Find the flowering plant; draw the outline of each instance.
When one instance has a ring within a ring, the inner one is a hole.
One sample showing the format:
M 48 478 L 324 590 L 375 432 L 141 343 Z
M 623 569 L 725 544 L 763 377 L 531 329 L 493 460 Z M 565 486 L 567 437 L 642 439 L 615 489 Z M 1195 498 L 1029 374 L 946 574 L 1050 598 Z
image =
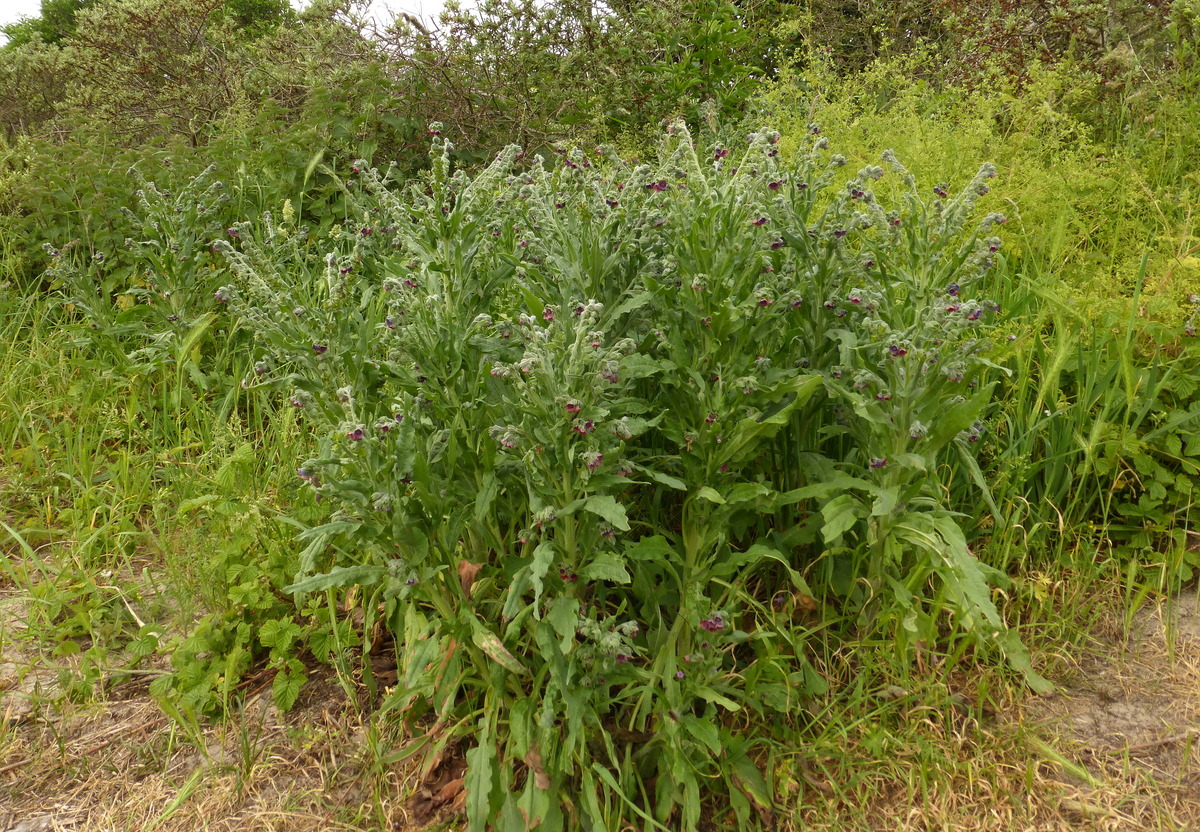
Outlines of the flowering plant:
M 938 604 L 950 609 L 962 631 L 1001 646 L 1013 662 L 1028 669 L 1019 642 L 1006 635 L 987 585 L 1003 578 L 974 560 L 953 514 L 941 504 L 932 473 L 949 458 L 969 467 L 979 412 L 987 400 L 986 321 L 999 311 L 971 288 L 999 246 L 996 214 L 967 230 L 992 171 L 988 166 L 954 198 L 942 185 L 928 201 L 895 158 L 884 158 L 899 193 L 898 208 L 887 209 L 873 191 L 889 172 L 873 165 L 838 185 L 843 158 L 830 154 L 817 126 L 809 152 L 785 165 L 771 130 L 701 152 L 684 125 L 671 126 L 654 165 L 620 160 L 613 149 L 562 149 L 557 165 L 510 148 L 474 177 L 450 170 L 451 146 L 433 125 L 432 169 L 424 180 L 402 187 L 363 163 L 346 189 L 350 221 L 320 239 L 265 218 L 237 225 L 217 243 L 233 273 L 213 298 L 255 331 L 257 355 L 247 386 L 275 386 L 313 421 L 320 443 L 298 473 L 334 510 L 329 522 L 309 530 L 294 593 L 358 586 L 367 640 L 379 615 L 399 643 L 400 680 L 385 702 L 413 721 L 426 713 L 454 730 L 428 737 L 431 749 L 468 734 L 467 813 L 471 826 L 614 828 L 628 822 L 698 827 L 702 791 L 719 782 L 742 823 L 770 807 L 770 787 L 729 715 L 743 710 L 790 716 L 825 683 L 805 657 L 805 630 L 778 614 L 781 596 L 856 604 L 877 627 L 890 620 L 902 649 L 918 634 L 930 638 Z

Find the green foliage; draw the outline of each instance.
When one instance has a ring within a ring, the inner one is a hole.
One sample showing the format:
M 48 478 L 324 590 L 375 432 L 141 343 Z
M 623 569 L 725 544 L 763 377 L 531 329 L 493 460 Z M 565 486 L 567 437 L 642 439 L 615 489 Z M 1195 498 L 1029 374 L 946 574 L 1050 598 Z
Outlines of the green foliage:
M 789 593 L 861 611 L 860 627 L 890 631 L 904 657 L 919 639 L 934 641 L 945 612 L 983 648 L 996 644 L 1039 686 L 1018 639 L 1007 637 L 988 584 L 1003 577 L 979 564 L 939 493 L 936 469 L 969 454 L 990 388 L 978 385 L 991 303 L 974 292 L 1001 244 L 989 231 L 1005 218 L 974 215 L 994 171 L 987 165 L 958 193 L 927 201 L 895 157 L 885 154 L 898 198 L 889 209 L 874 194 L 885 168 L 872 165 L 838 183 L 844 157 L 829 155 L 815 125 L 810 150 L 791 165 L 780 165 L 775 132 L 700 152 L 682 121 L 671 127 L 655 165 L 621 162 L 609 147 L 588 155 L 565 148 L 556 170 L 539 157 L 515 171 L 516 147 L 473 178 L 450 170 L 451 148 L 436 123 L 432 172 L 423 182 L 395 191 L 375 169 L 363 168 L 347 193 L 354 222 L 317 239 L 264 217 L 216 243 L 234 273 L 217 294 L 257 337 L 255 369 L 245 385 L 281 388 L 316 427 L 319 444 L 298 474 L 337 508 L 328 523 L 306 530 L 294 593 L 331 593 L 353 587 L 365 638 L 381 620 L 396 638 L 403 681 L 383 705 L 411 722 L 434 713 L 474 741 L 467 778 L 469 824 L 512 814 L 558 826 L 611 826 L 634 818 L 697 828 L 702 784 L 725 780 L 726 796 L 754 765 L 747 759 L 730 768 L 724 751 L 746 746 L 726 714 L 786 715 L 824 685 L 805 657 L 805 634 L 771 612 Z

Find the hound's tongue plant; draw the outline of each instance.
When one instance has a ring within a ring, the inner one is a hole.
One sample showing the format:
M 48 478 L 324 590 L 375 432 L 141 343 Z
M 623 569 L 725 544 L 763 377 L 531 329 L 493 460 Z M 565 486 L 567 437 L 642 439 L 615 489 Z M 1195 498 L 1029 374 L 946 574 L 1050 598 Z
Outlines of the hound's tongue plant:
M 399 680 L 383 702 L 410 722 L 429 755 L 458 740 L 467 743 L 467 813 L 472 829 L 697 827 L 704 800 L 719 800 L 747 827 L 770 812 L 768 721 L 795 717 L 825 684 L 805 657 L 807 629 L 779 610 L 787 597 L 857 612 L 862 627 L 890 633 L 904 661 L 920 639 L 933 645 L 948 611 L 960 633 L 997 647 L 1037 685 L 1018 640 L 1005 632 L 988 587 L 1004 577 L 976 562 L 934 476 L 942 464 L 963 468 L 982 485 L 971 451 L 988 394 L 986 330 L 998 310 L 978 289 L 1000 243 L 989 232 L 1004 219 L 993 213 L 968 230 L 992 172 L 988 166 L 957 195 L 923 194 L 894 157 L 845 178 L 815 126 L 811 151 L 785 165 L 768 130 L 700 152 L 685 127 L 674 125 L 655 164 L 622 163 L 612 150 L 565 150 L 554 167 L 510 149 L 474 178 L 450 171 L 450 145 L 433 128 L 433 169 L 424 182 L 397 188 L 364 163 L 346 191 L 356 220 L 319 239 L 271 221 L 239 224 L 218 242 L 234 272 L 213 306 L 241 318 L 257 335 L 258 359 L 246 385 L 276 385 L 318 428 L 320 447 L 301 467 L 303 477 L 334 509 L 328 524 L 309 530 L 296 594 L 356 586 L 368 640 L 380 615 L 398 644 Z M 881 185 L 896 198 L 892 207 L 875 194 Z

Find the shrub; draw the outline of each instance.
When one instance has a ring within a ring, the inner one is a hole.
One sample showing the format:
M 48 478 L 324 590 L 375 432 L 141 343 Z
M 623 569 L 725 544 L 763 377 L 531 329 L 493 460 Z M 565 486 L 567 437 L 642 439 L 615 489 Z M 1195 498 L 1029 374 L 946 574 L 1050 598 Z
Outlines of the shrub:
M 294 593 L 359 586 L 365 639 L 381 619 L 397 637 L 401 682 L 384 703 L 412 722 L 436 716 L 430 748 L 468 737 L 467 812 L 473 829 L 492 819 L 514 830 L 539 817 L 547 827 L 612 828 L 638 817 L 698 826 L 701 789 L 719 783 L 740 823 L 769 803 L 768 785 L 731 713 L 790 718 L 825 684 L 806 659 L 806 633 L 784 609 L 824 604 L 859 611 L 862 627 L 887 629 L 907 657 L 919 639 L 937 640 L 941 610 L 981 646 L 998 645 L 1038 686 L 1019 641 L 1005 632 L 987 585 L 1004 577 L 975 561 L 935 482 L 938 465 L 967 465 L 987 400 L 987 323 L 997 310 L 974 289 L 997 255 L 999 214 L 974 215 L 994 173 L 989 165 L 953 196 L 941 185 L 928 200 L 893 155 L 838 182 L 844 158 L 828 154 L 818 127 L 795 164 L 781 164 L 777 133 L 758 131 L 737 148 L 722 143 L 701 154 L 685 126 L 676 123 L 653 166 L 565 148 L 555 169 L 511 147 L 475 178 L 450 171 L 451 147 L 435 124 L 432 169 L 425 181 L 394 191 L 374 168 L 362 167 L 347 192 L 354 221 L 317 238 L 268 216 L 217 242 L 235 275 L 216 295 L 257 334 L 257 362 L 245 384 L 280 387 L 316 427 L 321 445 L 298 474 L 337 509 L 329 522 L 309 530 Z M 890 174 L 899 200 L 885 208 L 873 189 Z M 335 539 L 342 554 L 330 563 L 323 555 Z

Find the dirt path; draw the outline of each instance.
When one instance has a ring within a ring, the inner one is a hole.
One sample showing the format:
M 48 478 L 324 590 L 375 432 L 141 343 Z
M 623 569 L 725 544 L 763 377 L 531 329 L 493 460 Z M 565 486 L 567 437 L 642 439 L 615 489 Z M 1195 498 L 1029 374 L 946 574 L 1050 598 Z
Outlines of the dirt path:
M 1063 773 L 1064 784 L 1078 793 L 1063 800 L 1064 811 L 1095 822 L 1099 829 L 1143 829 L 1200 830 L 1200 597 L 1194 589 L 1166 603 L 1143 607 L 1127 626 L 1115 621 L 1094 633 L 1095 643 L 1081 655 L 1072 674 L 1060 681 L 1057 695 L 1027 701 L 1026 712 L 1056 740 L 1054 744 L 1084 771 Z

